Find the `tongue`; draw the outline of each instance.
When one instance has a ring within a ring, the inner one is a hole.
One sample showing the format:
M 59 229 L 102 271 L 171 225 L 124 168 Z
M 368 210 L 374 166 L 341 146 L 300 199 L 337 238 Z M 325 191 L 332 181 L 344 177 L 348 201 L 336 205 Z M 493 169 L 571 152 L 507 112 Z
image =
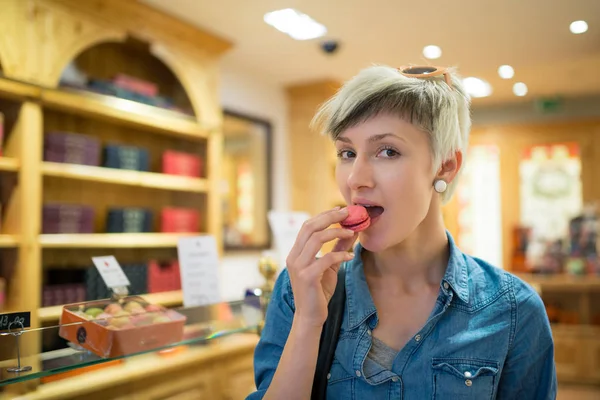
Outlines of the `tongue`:
M 370 218 L 374 218 L 380 216 L 384 211 L 383 207 L 377 206 L 369 206 L 371 207 L 366 207 L 366 209 L 368 213 Z

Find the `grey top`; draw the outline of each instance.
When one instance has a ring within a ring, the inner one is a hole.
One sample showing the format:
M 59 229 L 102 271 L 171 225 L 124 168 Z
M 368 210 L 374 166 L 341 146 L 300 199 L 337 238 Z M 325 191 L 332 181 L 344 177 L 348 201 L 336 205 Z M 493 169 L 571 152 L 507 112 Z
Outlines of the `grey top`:
M 367 357 L 372 361 L 378 364 L 382 367 L 388 370 L 392 370 L 392 364 L 398 353 L 396 350 L 388 346 L 382 341 L 376 338 L 377 337 L 372 337 L 372 345 Z M 371 376 L 368 365 L 371 363 L 364 363 L 364 372 L 366 376 Z

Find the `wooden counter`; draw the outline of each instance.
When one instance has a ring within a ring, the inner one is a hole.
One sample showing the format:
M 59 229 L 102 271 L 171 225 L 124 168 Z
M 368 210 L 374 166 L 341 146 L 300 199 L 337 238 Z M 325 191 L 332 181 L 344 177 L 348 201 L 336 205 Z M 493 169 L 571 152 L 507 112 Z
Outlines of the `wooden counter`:
M 172 354 L 162 355 L 155 353 L 133 357 L 115 366 L 85 373 L 79 376 L 41 385 L 36 390 L 26 394 L 10 398 L 14 400 L 139 400 L 178 399 L 243 399 L 254 390 L 253 355 L 259 337 L 254 334 L 238 334 L 211 341 L 207 346 L 190 347 Z M 0 400 L 9 400 L 5 395 Z

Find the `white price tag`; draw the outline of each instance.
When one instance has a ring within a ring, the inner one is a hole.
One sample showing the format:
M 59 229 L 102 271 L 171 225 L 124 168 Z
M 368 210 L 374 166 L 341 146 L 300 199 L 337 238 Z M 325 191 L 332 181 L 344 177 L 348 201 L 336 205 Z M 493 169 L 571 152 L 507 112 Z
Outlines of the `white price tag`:
M 279 263 L 278 267 L 281 268 L 285 267 L 285 261 L 295 242 L 298 234 L 304 222 L 310 218 L 310 214 L 305 212 L 289 212 L 269 211 L 268 216 L 269 223 L 275 239 L 275 245 L 278 253 Z
M 105 256 L 103 257 L 93 257 L 92 260 L 108 288 L 112 289 L 116 288 L 129 286 L 130 282 L 114 256 Z
M 220 296 L 218 274 L 219 263 L 217 247 L 215 238 L 209 235 L 205 236 L 181 238 L 178 242 L 178 253 L 183 295 L 183 302 L 185 307 L 201 306 L 220 302 Z

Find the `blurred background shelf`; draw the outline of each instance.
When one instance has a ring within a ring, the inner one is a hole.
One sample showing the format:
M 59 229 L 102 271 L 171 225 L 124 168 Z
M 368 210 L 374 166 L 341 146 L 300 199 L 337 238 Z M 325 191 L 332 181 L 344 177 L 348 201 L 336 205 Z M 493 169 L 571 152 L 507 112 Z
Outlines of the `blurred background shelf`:
M 16 99 L 23 99 L 37 97 L 40 95 L 41 90 L 36 86 L 9 79 L 4 78 L 0 78 L 0 95 L 7 98 Z
M 201 126 L 191 117 L 184 114 L 120 98 L 88 92 L 83 90 L 62 89 L 58 90 L 44 90 L 41 94 L 42 104 L 50 108 L 73 113 L 78 115 L 95 117 L 106 120 L 134 126 L 190 139 L 202 140 L 207 138 L 209 131 Z
M 19 168 L 19 162 L 17 159 L 8 157 L 0 157 L 0 171 L 17 171 Z
M 43 248 L 67 248 L 69 249 L 82 248 L 176 248 L 179 238 L 202 235 L 201 233 L 116 233 L 114 234 L 43 234 L 39 236 L 39 242 Z
M 547 274 L 549 275 L 534 274 L 518 273 L 517 276 L 535 287 L 535 286 L 539 287 L 542 291 L 556 291 L 567 292 L 596 291 L 600 291 L 600 276 L 586 275 L 582 276 L 578 276 L 566 274 Z
M 0 248 L 8 248 L 15 247 L 19 245 L 19 237 L 16 235 L 10 235 L 2 234 L 4 235 L 0 235 Z
M 205 179 L 148 172 L 118 169 L 72 164 L 45 162 L 42 165 L 42 171 L 45 176 L 49 176 L 56 177 L 89 181 L 159 189 L 198 193 L 205 193 L 208 189 L 208 183 Z M 3 166 L 0 162 L 0 170 Z

